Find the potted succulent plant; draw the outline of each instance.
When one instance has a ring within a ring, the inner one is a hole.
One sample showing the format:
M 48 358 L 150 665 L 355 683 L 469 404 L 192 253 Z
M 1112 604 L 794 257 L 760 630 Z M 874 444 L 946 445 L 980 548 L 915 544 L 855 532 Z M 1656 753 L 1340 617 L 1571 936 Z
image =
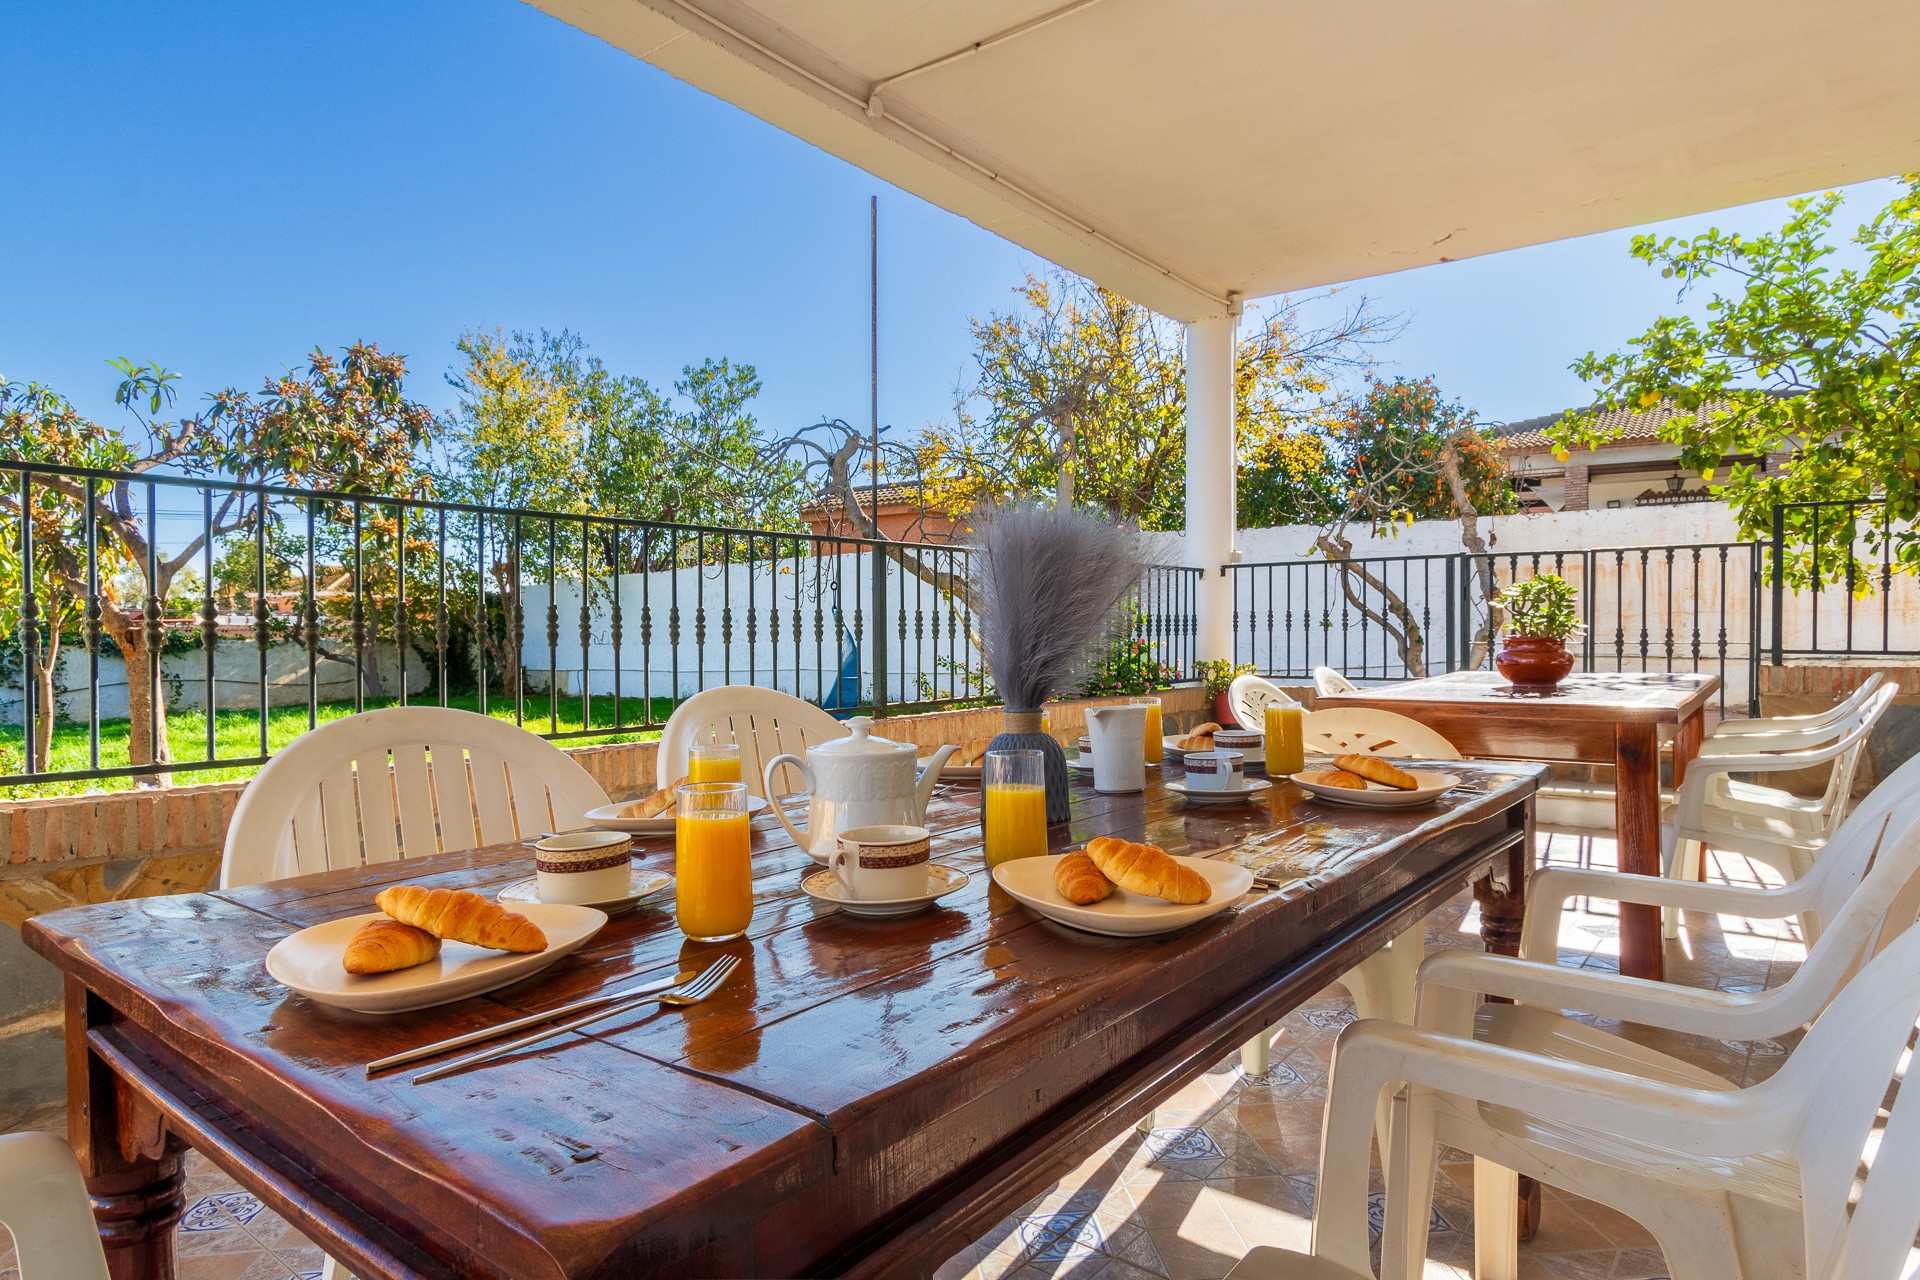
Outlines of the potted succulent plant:
M 1503 649 L 1495 656 L 1495 667 L 1518 692 L 1549 693 L 1572 671 L 1574 658 L 1567 648 L 1567 640 L 1585 630 L 1576 610 L 1576 589 L 1558 575 L 1546 574 L 1513 584 L 1500 593 L 1497 602 L 1506 614 Z
M 1207 696 L 1213 703 L 1213 720 L 1224 727 L 1238 727 L 1227 698 L 1231 683 L 1237 676 L 1254 672 L 1256 668 L 1252 663 L 1235 664 L 1225 660 L 1201 660 L 1196 663 L 1196 672 Z

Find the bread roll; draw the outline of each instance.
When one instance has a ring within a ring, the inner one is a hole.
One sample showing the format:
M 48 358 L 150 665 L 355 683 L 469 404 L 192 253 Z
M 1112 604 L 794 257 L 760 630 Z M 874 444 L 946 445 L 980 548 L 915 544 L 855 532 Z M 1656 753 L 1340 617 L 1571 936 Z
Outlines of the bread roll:
M 347 972 L 361 975 L 382 973 L 412 967 L 430 960 L 439 955 L 441 940 L 424 930 L 387 917 L 368 920 L 351 937 L 344 950 L 343 965 Z
M 1211 896 L 1211 884 L 1204 876 L 1177 861 L 1157 846 L 1128 842 L 1109 837 L 1100 837 L 1088 842 L 1085 851 L 1104 876 L 1128 891 L 1181 904 L 1195 904 L 1208 901 Z
M 1102 900 L 1112 893 L 1114 885 L 1097 867 L 1086 852 L 1068 853 L 1057 860 L 1054 871 L 1055 888 L 1071 902 L 1081 905 L 1088 905 Z
M 392 918 L 427 931 L 437 937 L 508 952 L 533 953 L 544 951 L 548 944 L 544 933 L 526 917 L 510 912 L 477 894 L 460 890 L 403 885 L 386 888 L 376 896 L 376 904 Z
M 629 806 L 623 811 L 622 816 L 631 819 L 657 818 L 671 810 L 675 802 L 677 789 L 689 780 L 684 776 L 667 787 L 661 788 L 640 802 Z
M 1322 785 L 1346 789 L 1367 790 L 1367 781 L 1358 775 L 1342 770 L 1336 770 L 1323 773 L 1317 780 Z
M 1379 757 L 1357 754 L 1344 754 L 1335 757 L 1333 762 L 1337 769 L 1359 775 L 1363 778 L 1402 790 L 1416 790 L 1420 786 L 1418 779 Z
M 1179 741 L 1178 746 L 1184 750 L 1212 750 L 1214 746 L 1213 734 L 1220 730 L 1222 726 L 1213 722 L 1206 722 L 1196 726 L 1187 736 Z

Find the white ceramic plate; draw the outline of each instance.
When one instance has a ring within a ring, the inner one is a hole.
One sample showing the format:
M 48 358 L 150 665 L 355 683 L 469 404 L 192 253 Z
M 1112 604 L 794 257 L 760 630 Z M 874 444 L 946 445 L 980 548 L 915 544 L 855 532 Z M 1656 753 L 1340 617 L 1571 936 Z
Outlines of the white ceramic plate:
M 852 916 L 868 918 L 889 918 L 908 915 L 929 908 L 939 898 L 965 887 L 970 881 L 968 874 L 940 864 L 930 864 L 928 890 L 925 894 L 905 899 L 882 901 L 864 901 L 850 898 L 842 884 L 828 871 L 816 872 L 803 878 L 802 889 L 811 897 L 820 902 L 829 903 Z
M 949 763 L 942 768 L 940 776 L 941 781 L 980 781 L 984 767 L 980 764 L 959 765 Z M 923 758 L 917 761 L 917 768 L 923 772 L 930 764 L 932 758 Z
M 670 835 L 675 833 L 675 815 L 670 811 L 654 818 L 628 818 L 621 816 L 624 811 L 640 801 L 630 801 L 600 807 L 589 811 L 584 815 L 588 821 L 598 827 L 637 834 Z M 768 802 L 764 797 L 749 795 L 747 800 L 750 819 L 757 816 L 767 808 Z
M 575 951 L 596 934 L 608 919 L 605 912 L 589 907 L 554 904 L 528 904 L 515 909 L 541 928 L 548 940 L 547 950 L 537 953 L 507 953 L 445 940 L 437 958 L 411 968 L 375 975 L 349 975 L 341 965 L 347 942 L 363 923 L 384 916 L 378 911 L 326 922 L 292 934 L 275 945 L 264 962 L 271 978 L 319 1003 L 369 1013 L 395 1013 L 431 1007 L 482 994 L 527 978 Z
M 1411 807 L 1431 803 L 1461 781 L 1456 775 L 1420 770 L 1407 770 L 1421 785 L 1417 790 L 1399 790 L 1369 780 L 1367 791 L 1361 791 L 1326 785 L 1319 780 L 1326 774 L 1337 770 L 1310 770 L 1292 775 L 1292 780 L 1319 798 L 1358 807 L 1389 808 Z
M 1090 756 L 1075 755 L 1067 757 L 1067 763 L 1069 768 L 1079 772 L 1090 774 L 1094 771 Z M 1156 770 L 1161 767 L 1161 762 L 1145 762 L 1145 769 Z
M 663 872 L 630 866 L 630 885 L 626 894 L 603 901 L 580 904 L 614 914 L 633 908 L 643 897 L 662 891 L 673 884 L 673 876 Z M 515 882 L 499 890 L 495 897 L 500 903 L 516 910 L 528 905 L 540 905 L 536 876 Z
M 1237 803 L 1256 798 L 1272 788 L 1272 782 L 1266 778 L 1246 777 L 1241 788 L 1229 791 L 1211 791 L 1195 789 L 1178 780 L 1170 780 L 1164 783 L 1166 790 L 1189 802 L 1205 804 L 1220 804 Z
M 1117 887 L 1107 899 L 1085 906 L 1072 903 L 1056 890 L 1053 879 L 1056 862 L 1052 855 L 1014 859 L 994 867 L 993 880 L 1021 903 L 1048 919 L 1090 932 L 1119 937 L 1145 936 L 1183 928 L 1229 907 L 1253 886 L 1253 873 L 1231 861 L 1181 857 L 1177 860 L 1208 878 L 1214 891 L 1206 903 L 1182 905 L 1139 895 Z

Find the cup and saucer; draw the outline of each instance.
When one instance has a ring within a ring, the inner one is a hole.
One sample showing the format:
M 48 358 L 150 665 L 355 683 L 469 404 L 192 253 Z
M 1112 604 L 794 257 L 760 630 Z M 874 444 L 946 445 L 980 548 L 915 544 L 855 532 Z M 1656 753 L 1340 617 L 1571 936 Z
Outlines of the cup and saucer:
M 1216 749 L 1209 751 L 1188 751 L 1184 759 L 1185 779 L 1164 783 L 1166 790 L 1189 802 L 1206 804 L 1239 803 L 1258 797 L 1273 786 L 1267 778 L 1249 778 L 1244 775 L 1244 753 L 1232 750 Z
M 495 894 L 496 900 L 508 906 L 542 903 L 590 906 L 612 915 L 632 909 L 642 899 L 674 884 L 671 874 L 631 865 L 632 838 L 618 831 L 582 831 L 547 837 L 534 844 L 536 875 L 508 884 Z
M 884 825 L 854 828 L 840 833 L 826 869 L 804 877 L 801 889 L 817 903 L 826 904 L 855 917 L 880 919 L 906 916 L 929 908 L 940 898 L 965 887 L 971 880 L 966 873 L 930 861 L 931 834 L 924 826 Z

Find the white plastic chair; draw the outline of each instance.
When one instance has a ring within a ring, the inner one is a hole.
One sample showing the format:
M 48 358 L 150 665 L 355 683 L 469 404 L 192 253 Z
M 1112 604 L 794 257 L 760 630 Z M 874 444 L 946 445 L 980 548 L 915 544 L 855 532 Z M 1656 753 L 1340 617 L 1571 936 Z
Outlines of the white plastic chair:
M 16 1267 L 22 1280 L 108 1280 L 109 1272 L 86 1186 L 76 1159 L 65 1141 L 49 1133 L 28 1132 L 0 1136 L 0 1221 L 13 1235 Z
M 1612 1056 L 1599 1063 L 1379 1021 L 1353 1023 L 1336 1043 L 1326 1133 L 1332 1146 L 1336 1111 L 1349 1114 L 1384 1088 L 1401 1081 L 1411 1090 L 1386 1142 L 1388 1189 L 1381 1272 L 1385 1280 L 1419 1275 L 1437 1143 L 1475 1155 L 1475 1239 L 1485 1241 L 1478 1280 L 1503 1280 L 1513 1272 L 1514 1178 L 1527 1174 L 1625 1212 L 1657 1238 L 1676 1280 L 1740 1280 L 1757 1276 L 1895 1277 L 1920 1227 L 1920 1104 L 1903 1088 L 1875 1148 L 1874 1124 L 1920 1013 L 1920 930 L 1908 928 L 1844 986 L 1774 1077 L 1743 1090 L 1697 1067 L 1616 1038 Z M 1864 1152 L 1873 1165 L 1850 1222 L 1848 1203 Z M 1481 1012 L 1489 1022 L 1511 1016 L 1496 1004 Z
M 1440 733 L 1402 714 L 1376 709 L 1343 707 L 1307 712 L 1303 717 L 1303 739 L 1306 753 L 1332 755 L 1349 753 L 1435 760 L 1459 760 L 1463 758 L 1457 748 Z
M 222 889 L 330 870 L 469 848 L 588 825 L 584 813 L 610 802 L 603 789 L 578 763 L 551 743 L 504 721 L 449 707 L 397 707 L 364 712 L 324 724 L 294 740 L 265 765 L 242 795 L 227 832 L 221 871 Z
M 846 725 L 815 705 L 775 689 L 749 685 L 728 685 L 698 692 L 675 709 L 662 733 L 657 753 L 656 786 L 663 788 L 686 776 L 689 752 L 692 745 L 737 743 L 741 747 L 742 777 L 752 795 L 764 794 L 764 764 L 785 753 L 804 758 L 809 745 L 850 735 Z M 786 790 L 799 790 L 804 784 L 792 767 L 783 766 L 779 777 Z
M 1858 758 L 1896 691 L 1891 685 L 1876 692 L 1860 708 L 1845 735 L 1815 749 L 1700 756 L 1690 763 L 1678 796 L 1673 822 L 1663 828 L 1663 859 L 1669 876 L 1683 880 L 1699 880 L 1705 846 L 1742 854 L 1771 866 L 1791 881 L 1805 875 L 1844 817 Z M 1825 763 L 1833 764 L 1825 794 L 1814 800 L 1726 776 L 1735 772 L 1793 772 Z M 1678 937 L 1679 917 L 1676 909 L 1664 913 L 1664 933 L 1669 938 Z
M 1236 723 L 1244 729 L 1259 731 L 1264 729 L 1266 707 L 1271 706 L 1297 705 L 1281 688 L 1263 677 L 1251 674 L 1244 674 L 1233 678 L 1228 690 L 1228 708 Z
M 1819 735 L 1841 736 L 1869 698 L 1886 680 L 1882 673 L 1874 672 L 1847 698 L 1832 708 L 1812 715 L 1793 717 L 1756 717 L 1721 721 L 1701 745 L 1700 754 L 1718 754 L 1761 750 L 1792 749 L 1822 745 L 1827 739 Z M 1778 747 L 1763 741 L 1745 742 L 1738 739 L 1775 737 L 1794 740 L 1790 746 Z
M 1312 677 L 1316 692 L 1325 695 L 1330 695 L 1356 691 L 1358 687 L 1341 673 L 1328 666 L 1315 667 Z

